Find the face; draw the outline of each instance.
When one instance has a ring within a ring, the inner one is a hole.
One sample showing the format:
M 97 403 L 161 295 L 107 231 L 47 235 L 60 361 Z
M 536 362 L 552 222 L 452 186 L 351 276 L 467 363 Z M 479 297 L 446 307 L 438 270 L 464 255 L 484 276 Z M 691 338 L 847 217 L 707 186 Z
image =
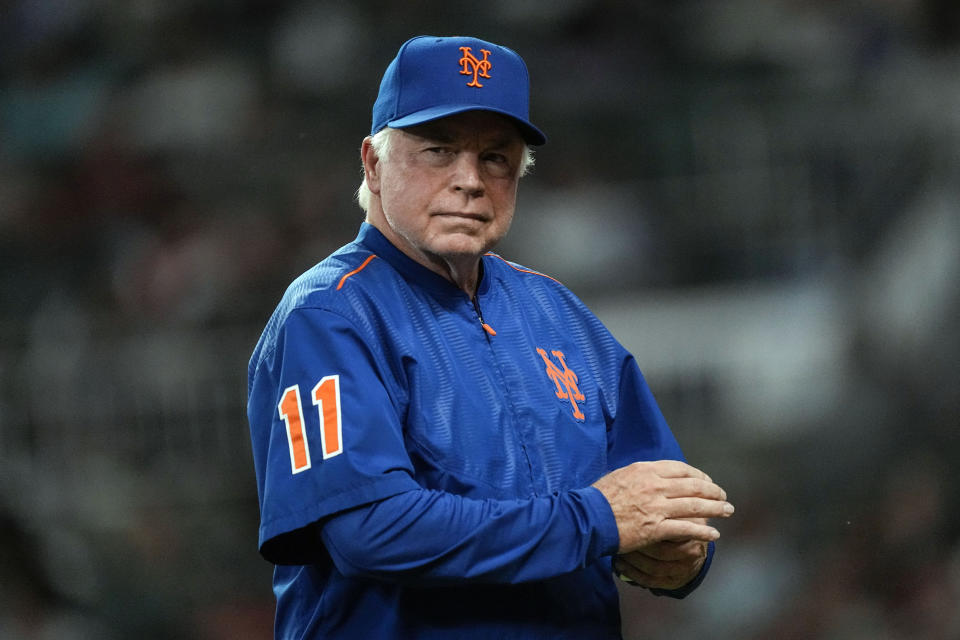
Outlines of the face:
M 378 159 L 373 169 L 367 164 L 367 178 L 372 190 L 379 195 L 384 225 L 377 225 L 393 243 L 412 258 L 430 267 L 449 273 L 479 259 L 505 236 L 512 221 L 524 144 L 516 127 L 508 118 L 490 112 L 474 111 L 448 117 L 418 126 L 397 131 L 387 157 Z

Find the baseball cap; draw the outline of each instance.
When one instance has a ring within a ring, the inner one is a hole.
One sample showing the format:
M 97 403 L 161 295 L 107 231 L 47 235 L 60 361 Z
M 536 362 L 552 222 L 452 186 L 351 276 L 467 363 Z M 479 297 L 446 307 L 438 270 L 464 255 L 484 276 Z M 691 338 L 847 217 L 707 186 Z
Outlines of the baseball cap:
M 525 140 L 531 145 L 543 145 L 547 136 L 529 121 L 529 74 L 521 57 L 511 49 L 472 37 L 417 36 L 405 42 L 385 71 L 373 109 L 371 135 L 386 127 L 403 128 L 471 110 L 491 111 L 511 117 L 518 125 Z

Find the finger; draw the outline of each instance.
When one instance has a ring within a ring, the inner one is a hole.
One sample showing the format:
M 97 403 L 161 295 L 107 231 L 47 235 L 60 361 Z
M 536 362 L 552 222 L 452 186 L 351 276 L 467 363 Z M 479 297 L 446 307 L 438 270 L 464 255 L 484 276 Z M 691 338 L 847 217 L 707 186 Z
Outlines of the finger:
M 666 540 L 623 555 L 625 559 L 632 562 L 635 560 L 640 561 L 645 558 L 661 561 L 681 561 L 699 558 L 706 553 L 705 542 L 692 540 L 676 541 Z
M 650 588 L 650 582 L 655 582 L 656 578 L 650 575 L 638 568 L 618 558 L 614 560 L 614 569 L 621 577 L 629 579 L 632 583 L 640 586 Z
M 661 521 L 657 528 L 656 541 L 697 541 L 710 542 L 719 539 L 720 535 L 719 531 L 711 526 L 687 520 L 670 518 Z
M 632 554 L 629 556 L 622 556 L 618 558 L 619 563 L 618 567 L 625 573 L 629 570 L 642 573 L 647 576 L 662 577 L 680 573 L 679 563 L 675 563 L 660 561 L 648 557 Z
M 668 561 L 656 559 L 638 552 L 634 552 L 625 556 L 620 556 L 619 559 L 628 565 L 651 576 L 663 577 L 684 575 L 689 573 L 691 567 L 701 558 L 699 554 L 679 560 Z
M 623 568 L 630 567 L 649 576 L 664 578 L 680 578 L 680 584 L 686 583 L 702 566 L 707 556 L 707 547 L 705 543 L 697 543 L 692 547 L 686 544 L 672 545 L 683 549 L 691 553 L 675 560 L 667 560 L 659 559 L 650 555 L 651 551 L 657 548 L 663 549 L 672 546 L 668 543 L 660 543 L 617 557 L 614 561 L 620 561 L 619 567 Z
M 694 497 L 679 497 L 664 501 L 663 513 L 669 518 L 703 518 L 728 517 L 733 514 L 735 510 L 733 505 L 726 501 Z
M 672 478 L 687 477 L 710 481 L 709 476 L 702 471 L 684 462 L 673 460 L 660 460 L 651 463 L 657 474 L 665 478 Z
M 724 489 L 717 485 L 711 482 L 696 478 L 670 478 L 665 481 L 664 490 L 664 495 L 669 498 L 688 497 L 700 497 L 715 500 L 726 500 L 727 495 Z
M 615 560 L 614 567 L 619 574 L 628 578 L 638 585 L 647 588 L 655 588 L 672 589 L 682 587 L 688 580 L 688 574 L 689 568 L 671 567 L 669 571 L 662 575 L 656 575 L 640 569 L 620 560 Z

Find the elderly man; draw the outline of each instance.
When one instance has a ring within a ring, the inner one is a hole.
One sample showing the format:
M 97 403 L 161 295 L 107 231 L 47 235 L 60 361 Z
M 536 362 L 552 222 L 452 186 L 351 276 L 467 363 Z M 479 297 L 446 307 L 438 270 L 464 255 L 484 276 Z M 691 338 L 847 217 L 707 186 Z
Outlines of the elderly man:
M 275 565 L 276 636 L 283 638 L 619 638 L 620 620 L 615 575 L 661 595 L 683 597 L 698 586 L 709 566 L 718 532 L 706 520 L 732 514 L 725 492 L 700 470 L 687 465 L 636 364 L 589 310 L 558 281 L 490 253 L 511 227 L 519 179 L 531 162 L 530 147 L 547 139 L 529 120 L 527 69 L 520 57 L 510 49 L 473 38 L 416 37 L 404 44 L 385 72 L 374 108 L 372 132 L 361 145 L 364 180 L 358 198 L 367 215 L 357 238 L 295 280 L 272 316 L 250 361 L 248 409 L 261 508 L 260 552 Z

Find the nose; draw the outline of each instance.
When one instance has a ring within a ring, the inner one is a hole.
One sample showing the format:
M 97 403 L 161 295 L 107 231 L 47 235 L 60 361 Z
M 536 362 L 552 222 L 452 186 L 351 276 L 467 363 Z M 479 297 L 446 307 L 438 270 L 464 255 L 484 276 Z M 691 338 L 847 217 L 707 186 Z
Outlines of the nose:
M 452 187 L 454 191 L 463 192 L 469 197 L 478 197 L 483 195 L 484 191 L 484 184 L 482 179 L 480 161 L 478 154 L 466 152 L 461 152 L 456 159 L 455 170 L 453 176 Z

